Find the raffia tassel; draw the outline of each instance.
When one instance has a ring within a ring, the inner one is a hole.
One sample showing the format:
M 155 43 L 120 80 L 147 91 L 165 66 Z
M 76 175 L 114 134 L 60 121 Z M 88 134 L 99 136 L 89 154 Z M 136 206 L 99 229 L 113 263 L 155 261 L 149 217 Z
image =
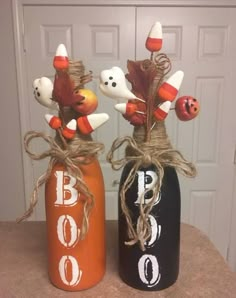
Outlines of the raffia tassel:
M 33 131 L 29 131 L 24 138 L 25 149 L 32 160 L 41 160 L 50 156 L 48 167 L 44 174 L 38 178 L 31 196 L 29 208 L 26 211 L 21 217 L 17 219 L 18 223 L 28 218 L 33 212 L 34 208 L 37 204 L 38 200 L 38 194 L 39 188 L 47 182 L 56 163 L 64 164 L 69 174 L 75 177 L 77 189 L 84 195 L 86 199 L 83 210 L 83 217 L 80 235 L 80 240 L 83 240 L 88 231 L 89 227 L 89 217 L 94 204 L 94 197 L 83 180 L 82 173 L 79 167 L 81 165 L 85 165 L 91 162 L 96 155 L 104 149 L 103 144 L 92 141 L 84 141 L 78 138 L 74 138 L 67 147 L 63 149 L 59 143 L 51 137 L 43 133 Z M 30 142 L 39 137 L 49 145 L 49 149 L 39 154 L 35 153 L 30 150 Z
M 137 243 L 144 252 L 145 248 L 145 242 L 151 237 L 151 228 L 148 217 L 155 203 L 155 199 L 161 188 L 165 167 L 172 167 L 182 174 L 188 177 L 194 177 L 196 174 L 196 169 L 194 165 L 186 160 L 179 151 L 173 149 L 167 136 L 164 122 L 159 122 L 151 132 L 151 142 L 145 142 L 145 127 L 135 127 L 133 137 L 129 137 L 129 136 L 116 139 L 113 143 L 111 148 L 107 155 L 107 159 L 111 164 L 112 167 L 115 171 L 120 169 L 130 162 L 132 162 L 132 167 L 127 177 L 120 190 L 120 196 L 121 208 L 127 223 L 127 235 L 129 239 L 124 243 L 127 245 L 133 245 Z M 151 201 L 147 204 L 143 204 L 144 200 L 145 192 L 141 195 L 140 214 L 138 222 L 134 223 L 129 209 L 126 202 L 126 192 L 131 186 L 135 179 L 135 176 L 140 167 L 145 165 L 149 165 L 152 164 L 156 167 L 158 179 L 156 183 L 152 188 L 154 194 Z M 126 155 L 120 159 L 115 159 L 114 156 L 115 152 L 121 147 L 126 145 Z

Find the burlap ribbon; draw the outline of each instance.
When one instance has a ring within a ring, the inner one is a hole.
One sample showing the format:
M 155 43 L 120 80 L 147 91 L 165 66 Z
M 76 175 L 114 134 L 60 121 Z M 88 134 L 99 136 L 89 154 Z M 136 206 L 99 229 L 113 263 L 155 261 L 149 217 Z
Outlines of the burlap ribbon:
M 70 175 L 76 178 L 76 186 L 80 193 L 84 194 L 85 198 L 82 226 L 80 230 L 80 239 L 84 239 L 89 227 L 89 216 L 94 204 L 94 197 L 84 181 L 82 173 L 80 169 L 80 165 L 85 165 L 90 163 L 96 156 L 98 152 L 102 151 L 104 147 L 103 144 L 92 141 L 83 141 L 78 138 L 73 140 L 73 145 L 68 144 L 64 149 L 52 137 L 40 132 L 30 131 L 25 134 L 24 143 L 25 149 L 32 160 L 41 160 L 50 156 L 48 167 L 44 174 L 37 179 L 35 186 L 30 199 L 30 206 L 23 216 L 16 220 L 20 222 L 28 217 L 32 214 L 33 210 L 37 203 L 38 199 L 38 191 L 41 186 L 46 183 L 50 176 L 53 168 L 55 164 L 59 163 L 64 165 Z M 39 154 L 31 151 L 29 147 L 32 140 L 37 138 L 40 138 L 49 145 L 49 149 Z
M 186 161 L 180 152 L 171 148 L 163 148 L 159 151 L 157 146 L 152 143 L 144 143 L 138 144 L 133 137 L 126 136 L 119 138 L 114 141 L 110 150 L 107 155 L 107 159 L 111 164 L 112 168 L 115 170 L 119 170 L 127 164 L 132 162 L 132 167 L 124 183 L 120 187 L 120 196 L 121 208 L 127 223 L 127 234 L 130 240 L 125 242 L 126 245 L 133 245 L 137 242 L 143 251 L 145 250 L 145 243 L 150 237 L 151 233 L 151 229 L 148 216 L 153 207 L 154 204 L 161 187 L 164 174 L 164 167 L 173 167 L 182 174 L 189 177 L 194 177 L 196 174 L 196 170 L 194 166 L 191 162 Z M 131 214 L 126 202 L 129 198 L 125 194 L 135 180 L 135 176 L 140 167 L 144 167 L 153 164 L 156 168 L 158 178 L 152 189 L 153 193 L 152 199 L 146 204 L 144 204 L 144 198 L 147 191 L 151 189 L 146 190 L 141 196 L 140 200 L 141 202 L 140 207 L 140 215 L 138 221 L 134 225 Z M 126 156 L 116 160 L 114 158 L 114 154 L 117 149 L 126 145 Z

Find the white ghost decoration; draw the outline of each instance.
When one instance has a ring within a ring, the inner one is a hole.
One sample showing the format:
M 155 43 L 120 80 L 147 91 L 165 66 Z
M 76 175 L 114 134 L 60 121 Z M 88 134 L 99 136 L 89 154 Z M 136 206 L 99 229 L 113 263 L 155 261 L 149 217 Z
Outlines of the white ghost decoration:
M 100 75 L 100 83 L 99 87 L 103 94 L 111 98 L 116 99 L 127 99 L 125 100 L 134 99 L 138 99 L 127 87 L 126 83 L 126 79 L 124 74 L 121 68 L 115 66 L 110 69 L 107 70 L 103 70 Z
M 40 77 L 42 78 L 35 79 L 33 83 L 34 93 L 33 91 L 36 100 L 42 105 L 49 108 L 54 110 L 58 110 L 58 104 L 54 101 L 52 99 L 53 84 L 49 78 L 45 77 Z

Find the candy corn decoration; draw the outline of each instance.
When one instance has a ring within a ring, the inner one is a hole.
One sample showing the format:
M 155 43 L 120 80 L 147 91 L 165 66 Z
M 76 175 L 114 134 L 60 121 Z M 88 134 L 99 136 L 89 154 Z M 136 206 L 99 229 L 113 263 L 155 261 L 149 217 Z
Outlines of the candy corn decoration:
M 157 93 L 159 97 L 162 101 L 173 101 L 176 97 L 181 86 L 184 75 L 183 71 L 177 71 L 170 77 L 169 77 L 167 81 L 162 84 Z
M 48 123 L 51 128 L 56 130 L 57 129 L 61 127 L 62 125 L 61 119 L 58 117 L 50 114 L 46 114 L 45 117 L 46 122 Z
M 166 101 L 162 103 L 158 106 L 158 107 L 154 112 L 154 114 L 155 118 L 159 121 L 163 121 L 167 116 L 170 109 L 171 103 L 170 101 Z
M 63 128 L 62 133 L 62 135 L 67 139 L 71 139 L 75 136 L 76 130 L 76 121 L 77 120 L 73 119 Z
M 139 126 L 145 124 L 146 120 L 146 104 L 140 101 L 136 101 L 134 102 L 129 101 L 126 103 L 115 104 L 115 109 L 122 114 L 123 117 L 127 120 L 133 125 L 135 126 Z
M 53 61 L 53 65 L 55 69 L 59 71 L 67 69 L 69 66 L 68 54 L 65 46 L 63 45 L 65 44 L 60 44 L 57 49 L 56 52 L 56 54 Z
M 144 112 L 140 111 L 138 111 L 138 106 L 136 104 L 129 102 L 127 103 L 123 103 L 117 104 L 115 105 L 115 109 L 121 113 L 122 114 L 128 117 L 134 115 L 132 114 L 137 113 L 144 114 Z
M 94 114 L 86 116 L 80 117 L 77 120 L 77 124 L 79 129 L 81 133 L 86 135 L 91 133 L 96 129 L 106 122 L 109 118 L 109 116 L 105 113 L 101 113 L 99 114 Z
M 160 22 L 156 22 L 152 27 L 146 40 L 146 44 L 145 45 L 147 49 L 151 52 L 156 52 L 161 50 L 162 46 L 162 26 Z

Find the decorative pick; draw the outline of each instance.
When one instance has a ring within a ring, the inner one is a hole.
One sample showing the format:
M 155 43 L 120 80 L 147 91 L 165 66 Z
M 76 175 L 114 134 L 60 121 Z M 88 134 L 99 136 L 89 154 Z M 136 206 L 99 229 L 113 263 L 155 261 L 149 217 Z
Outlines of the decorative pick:
M 35 79 L 33 83 L 34 93 L 33 91 L 35 99 L 42 105 L 49 108 L 54 110 L 58 110 L 58 104 L 54 101 L 52 100 L 52 96 L 53 84 L 49 78 L 45 77 L 40 77 L 42 78 Z
M 54 68 L 58 71 L 62 71 L 63 70 L 68 69 L 69 65 L 68 54 L 66 48 L 64 44 L 60 44 L 57 48 L 56 53 L 54 58 L 53 63 Z
M 45 119 L 46 121 L 52 129 L 57 129 L 61 127 L 62 125 L 61 119 L 59 117 L 49 114 L 45 114 Z
M 184 75 L 183 71 L 178 71 L 173 74 L 173 75 L 169 77 L 167 81 L 162 84 L 158 90 L 157 94 L 162 101 L 173 101 L 177 95 L 178 92 L 182 83 L 182 82 Z
M 55 98 L 59 105 L 63 107 L 63 106 L 67 106 L 71 107 L 73 105 L 75 106 L 79 104 L 84 98 L 83 96 L 79 94 L 78 90 L 75 90 L 75 83 L 70 77 L 69 73 L 67 71 L 63 71 L 69 67 L 69 63 L 66 49 L 64 45 L 60 44 L 57 49 L 56 54 L 54 58 L 54 66 L 57 70 L 54 81 L 53 92 L 53 98 Z
M 167 116 L 170 109 L 171 103 L 170 101 L 166 101 L 162 103 L 158 106 L 158 108 L 153 112 L 155 113 L 153 113 L 156 119 L 160 121 L 163 121 Z
M 112 68 L 107 70 L 103 70 L 100 75 L 100 86 L 99 86 L 102 92 L 107 96 L 114 99 L 127 99 L 125 100 L 133 99 L 137 99 L 142 101 L 144 101 L 139 98 L 138 98 L 127 88 L 125 76 L 121 68 L 120 68 L 116 66 Z
M 151 52 L 155 52 L 160 51 L 160 50 L 162 47 L 162 26 L 160 22 L 156 22 L 152 27 L 147 38 L 146 43 L 145 45 L 147 49 Z
M 115 109 L 121 113 L 122 114 L 128 117 L 133 115 L 135 113 L 146 114 L 142 111 L 139 111 L 138 108 L 137 104 L 136 104 L 129 102 L 127 103 L 123 103 L 117 104 L 115 105 Z
M 83 99 L 71 105 L 74 110 L 82 115 L 86 115 L 90 114 L 95 111 L 98 105 L 98 102 L 96 94 L 92 91 L 88 89 L 79 89 L 73 93 L 83 97 Z
M 177 116 L 179 120 L 184 121 L 188 121 L 194 119 L 198 114 L 200 110 L 200 105 L 198 101 L 194 98 L 191 96 L 183 96 L 179 98 L 178 98 L 175 104 L 175 111 Z
M 108 114 L 104 113 L 99 113 L 101 114 L 93 114 L 86 116 L 79 117 L 77 120 L 77 124 L 79 129 L 82 134 L 88 134 L 92 132 L 106 122 L 109 118 Z
M 76 121 L 77 120 L 73 119 L 71 121 L 67 123 L 67 125 L 63 128 L 62 133 L 63 136 L 67 139 L 71 139 L 75 136 L 76 130 Z

